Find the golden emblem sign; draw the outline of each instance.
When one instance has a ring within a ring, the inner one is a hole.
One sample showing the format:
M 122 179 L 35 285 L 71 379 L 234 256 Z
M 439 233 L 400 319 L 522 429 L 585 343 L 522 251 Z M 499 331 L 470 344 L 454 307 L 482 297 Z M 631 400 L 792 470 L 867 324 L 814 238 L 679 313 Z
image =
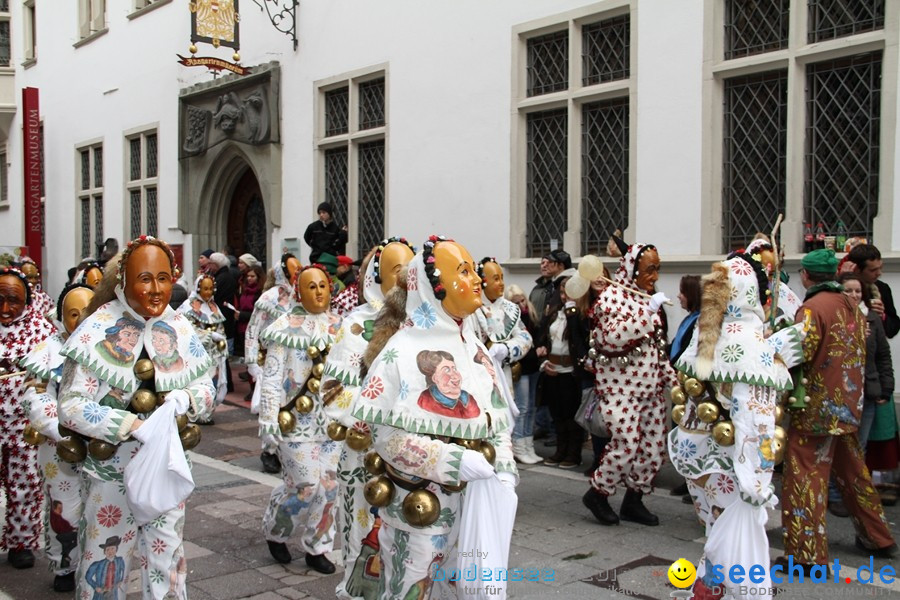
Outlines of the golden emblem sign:
M 238 0 L 191 0 L 189 7 L 191 14 L 191 39 L 192 45 L 198 42 L 210 43 L 216 48 L 222 45 L 239 50 L 239 24 L 240 20 Z

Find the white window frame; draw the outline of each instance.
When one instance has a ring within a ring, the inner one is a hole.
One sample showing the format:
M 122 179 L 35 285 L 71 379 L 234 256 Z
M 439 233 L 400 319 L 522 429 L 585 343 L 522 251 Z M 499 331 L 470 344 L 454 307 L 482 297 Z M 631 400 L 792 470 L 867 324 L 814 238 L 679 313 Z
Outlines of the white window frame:
M 127 17 L 130 20 L 141 16 L 173 1 L 171 0 L 133 0 L 132 11 Z
M 388 146 L 390 115 L 389 72 L 388 62 L 357 70 L 314 82 L 316 120 L 315 130 L 316 156 L 316 198 L 325 199 L 325 155 L 328 150 L 345 147 L 348 151 L 348 199 L 347 216 L 349 232 L 346 250 L 348 256 L 360 256 L 369 250 L 358 248 L 359 217 L 359 145 L 383 139 L 385 145 L 384 184 L 384 230 L 388 230 L 389 216 L 389 159 Z M 385 125 L 359 130 L 359 85 L 367 82 L 384 78 L 384 89 Z M 326 93 L 344 87 L 348 87 L 348 133 L 325 136 L 326 126 L 325 121 Z M 319 205 L 315 201 L 313 209 Z
M 100 198 L 102 203 L 105 199 L 105 190 L 102 179 L 100 185 L 96 185 L 95 170 L 96 150 L 100 149 L 104 153 L 104 146 L 102 138 L 86 142 L 77 146 L 75 154 L 76 172 L 75 186 L 76 190 L 77 235 L 75 241 L 75 255 L 82 258 L 88 256 L 96 259 L 95 252 L 98 244 L 104 241 L 103 232 L 97 232 L 98 217 L 96 213 L 96 198 Z M 83 244 L 84 224 L 83 200 L 88 200 L 89 217 L 88 221 L 89 233 L 89 253 L 85 256 Z M 87 188 L 83 190 L 82 154 L 84 151 L 88 151 L 89 161 L 89 180 Z M 99 220 L 105 232 L 105 215 L 101 214 Z M 104 165 L 101 165 L 103 179 L 106 174 Z
M 36 0 L 24 0 L 22 7 L 22 37 L 24 45 L 23 50 L 23 66 L 29 67 L 37 61 L 37 52 L 36 19 Z
M 107 31 L 106 20 L 106 0 L 78 0 L 78 23 L 79 41 L 84 42 L 98 36 Z
M 637 106 L 636 97 L 637 8 L 630 0 L 609 0 L 514 26 L 512 30 L 512 109 L 514 114 L 511 129 L 511 200 L 510 257 L 525 263 L 537 262 L 541 257 L 528 257 L 526 233 L 527 118 L 530 113 L 567 107 L 567 227 L 560 245 L 574 257 L 580 256 L 582 245 L 581 215 L 582 211 L 581 155 L 582 149 L 581 108 L 585 104 L 621 98 L 629 98 L 628 221 L 625 233 L 634 226 L 636 211 L 636 154 L 637 142 L 636 113 Z M 581 79 L 582 25 L 630 15 L 630 73 L 629 78 L 584 86 Z M 569 37 L 569 87 L 565 90 L 527 97 L 527 61 L 528 39 L 568 29 Z
M 722 252 L 723 168 L 724 115 L 723 108 L 725 81 L 729 78 L 787 69 L 788 85 L 785 178 L 786 210 L 780 232 L 788 256 L 798 257 L 803 247 L 806 133 L 806 65 L 877 51 L 882 52 L 879 176 L 879 198 L 878 213 L 873 222 L 873 243 L 883 249 L 893 248 L 892 224 L 894 209 L 894 171 L 897 118 L 898 52 L 900 5 L 886 1 L 884 25 L 882 29 L 812 43 L 808 42 L 808 8 L 805 0 L 790 0 L 788 48 L 727 60 L 724 56 L 725 0 L 716 0 L 706 13 L 704 27 L 703 93 L 704 125 L 704 173 L 702 185 L 702 219 L 710 226 L 701 228 L 701 253 L 714 255 Z
M 127 131 L 124 137 L 124 166 L 123 181 L 125 182 L 124 207 L 125 222 L 124 227 L 129 239 L 135 238 L 131 229 L 131 195 L 133 191 L 140 191 L 141 229 L 140 233 L 148 233 L 147 220 L 148 214 L 147 205 L 148 189 L 156 189 L 157 229 L 155 235 L 159 237 L 159 208 L 160 194 L 159 185 L 160 155 L 159 151 L 160 145 L 158 123 L 150 127 Z M 152 176 L 147 176 L 147 137 L 156 135 L 157 151 L 156 174 Z M 131 141 L 139 138 L 141 158 L 140 173 L 138 179 L 131 179 Z

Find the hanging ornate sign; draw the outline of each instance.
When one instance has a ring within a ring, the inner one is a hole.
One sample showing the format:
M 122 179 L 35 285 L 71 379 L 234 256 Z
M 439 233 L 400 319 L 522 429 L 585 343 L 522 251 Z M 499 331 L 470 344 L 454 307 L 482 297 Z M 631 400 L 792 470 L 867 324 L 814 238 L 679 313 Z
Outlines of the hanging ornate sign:
M 192 55 L 197 53 L 197 42 L 207 43 L 216 48 L 223 46 L 234 48 L 233 60 L 237 63 L 240 59 L 239 50 L 240 46 L 239 33 L 240 16 L 239 11 L 239 0 L 190 0 L 189 7 L 191 15 L 191 45 L 189 49 Z
M 239 75 L 245 75 L 249 73 L 250 69 L 234 63 L 221 59 L 213 57 L 185 57 L 180 55 L 176 55 L 180 59 L 179 63 L 185 66 L 200 66 L 205 67 L 211 70 L 226 70 Z

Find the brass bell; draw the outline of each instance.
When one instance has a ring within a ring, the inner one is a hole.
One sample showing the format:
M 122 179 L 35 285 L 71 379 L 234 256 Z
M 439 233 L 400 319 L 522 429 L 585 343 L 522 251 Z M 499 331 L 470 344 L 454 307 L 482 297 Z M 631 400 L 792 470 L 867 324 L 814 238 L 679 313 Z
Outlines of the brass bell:
M 302 395 L 297 397 L 295 401 L 294 406 L 297 412 L 303 414 L 307 414 L 311 412 L 314 408 L 314 403 L 310 396 Z
M 200 427 L 193 423 L 189 423 L 179 434 L 182 444 L 184 450 L 189 450 L 195 447 L 200 443 L 202 435 Z
M 474 439 L 457 438 L 453 438 L 452 442 L 463 447 L 467 449 L 473 450 L 477 450 L 481 444 L 480 440 Z
M 347 436 L 347 427 L 343 425 L 336 421 L 332 421 L 327 427 L 327 433 L 330 439 L 334 441 L 344 441 Z
M 384 475 L 380 475 L 372 478 L 364 485 L 364 497 L 369 504 L 376 507 L 383 507 L 388 505 L 394 497 L 395 487 L 392 481 Z
M 261 348 L 258 352 L 257 359 L 257 363 L 259 366 L 263 366 L 265 362 L 266 358 L 266 351 L 262 349 Z
M 698 397 L 702 395 L 705 389 L 704 384 L 699 381 L 695 378 L 688 378 L 684 381 L 683 385 L 685 392 L 690 396 L 694 398 Z
M 175 420 L 177 426 L 177 430 L 180 432 L 184 430 L 184 429 L 188 424 L 188 418 L 186 414 L 176 415 Z
M 81 439 L 74 437 L 67 437 L 57 443 L 57 454 L 62 461 L 74 464 L 84 461 L 87 456 L 87 446 Z
M 307 354 L 309 358 L 314 360 L 319 357 L 320 353 L 319 349 L 315 346 L 309 346 L 307 349 Z
M 24 441 L 28 444 L 35 446 L 38 446 L 46 440 L 46 436 L 45 436 L 33 428 L 31 424 L 27 424 L 24 429 L 23 434 Z
M 684 391 L 680 386 L 674 386 L 671 391 L 671 397 L 673 404 L 678 405 L 682 405 L 686 403 L 686 397 Z
M 308 389 L 311 393 L 316 394 L 319 392 L 321 382 L 319 378 L 310 377 L 306 384 Z
M 328 343 L 325 348 L 323 352 L 325 354 L 327 354 L 331 352 L 333 345 L 332 343 Z
M 147 413 L 152 411 L 157 405 L 157 398 L 155 393 L 147 389 L 138 389 L 132 396 L 130 406 L 133 411 L 139 413 Z
M 218 351 L 222 352 L 226 351 L 227 347 L 227 341 L 225 340 L 220 340 L 216 343 L 216 347 Z
M 296 419 L 294 415 L 290 410 L 282 409 L 278 415 L 278 422 L 279 428 L 282 434 L 287 434 L 294 430 L 296 426 Z
M 719 418 L 719 408 L 715 403 L 709 402 L 702 402 L 697 407 L 697 415 L 700 420 L 705 423 L 713 423 Z
M 134 373 L 137 378 L 142 381 L 148 381 L 154 379 L 155 369 L 153 362 L 149 359 L 144 358 L 138 360 L 135 364 L 134 369 Z
M 513 382 L 517 382 L 520 380 L 522 373 L 522 366 L 519 361 L 512 364 L 510 368 L 511 370 L 511 375 Z
M 459 485 L 441 484 L 441 488 L 448 493 L 456 493 L 461 491 L 466 488 L 467 482 L 461 481 Z
M 679 384 L 683 384 L 684 382 L 687 377 L 685 373 L 681 371 L 677 371 L 677 380 Z
M 156 395 L 156 407 L 161 407 L 165 402 L 166 397 L 168 393 L 167 391 L 165 392 L 158 392 Z
M 368 453 L 364 458 L 364 466 L 369 473 L 373 475 L 381 475 L 385 473 L 385 463 L 383 458 L 378 453 L 373 451 Z
M 110 459 L 114 456 L 118 448 L 118 446 L 100 439 L 90 439 L 88 446 L 88 452 L 93 459 L 103 461 Z
M 367 449 L 371 444 L 371 435 L 367 433 L 354 428 L 346 432 L 345 442 L 353 451 L 361 452 Z
M 777 405 L 775 408 L 774 422 L 776 425 L 780 425 L 783 419 L 784 415 L 784 410 L 781 405 Z
M 67 437 L 79 437 L 76 432 L 60 424 L 58 426 L 58 432 L 60 436 L 64 438 Z
M 325 367 L 324 363 L 316 363 L 312 368 L 312 377 L 319 379 L 321 379 L 324 373 Z
M 773 438 L 784 443 L 786 442 L 786 431 L 780 425 L 775 427 Z
M 496 457 L 496 451 L 493 445 L 486 441 L 482 441 L 479 446 L 478 449 L 483 455 L 487 461 L 489 463 L 493 465 L 495 461 Z
M 681 424 L 685 411 L 684 405 L 677 405 L 673 407 L 671 415 L 673 421 L 677 424 Z
M 426 527 L 431 525 L 438 519 L 440 512 L 440 503 L 437 497 L 431 491 L 422 489 L 411 492 L 404 499 L 402 505 L 402 512 L 407 522 L 412 525 L 418 527 Z
M 784 458 L 785 450 L 786 446 L 786 442 L 776 438 L 773 440 L 774 448 L 774 459 L 776 464 L 783 462 Z
M 721 446 L 729 446 L 733 445 L 735 440 L 734 435 L 735 433 L 733 424 L 729 421 L 723 421 L 718 423 L 713 427 L 712 434 L 715 441 Z

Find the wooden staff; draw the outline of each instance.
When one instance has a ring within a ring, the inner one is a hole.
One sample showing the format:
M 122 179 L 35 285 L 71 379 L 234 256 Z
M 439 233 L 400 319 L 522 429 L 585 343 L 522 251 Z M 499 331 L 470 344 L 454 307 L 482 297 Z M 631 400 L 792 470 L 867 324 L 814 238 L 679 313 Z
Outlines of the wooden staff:
M 779 248 L 776 240 L 776 236 L 783 218 L 783 214 L 779 213 L 770 237 L 775 262 L 774 283 L 772 294 L 773 295 L 770 310 L 770 315 L 769 319 L 771 328 L 774 330 L 779 294 L 781 266 L 780 253 L 784 248 Z
M 23 370 L 18 372 L 10 373 L 4 375 L 0 375 L 0 380 L 3 380 L 23 375 L 28 374 L 26 373 L 28 372 Z

